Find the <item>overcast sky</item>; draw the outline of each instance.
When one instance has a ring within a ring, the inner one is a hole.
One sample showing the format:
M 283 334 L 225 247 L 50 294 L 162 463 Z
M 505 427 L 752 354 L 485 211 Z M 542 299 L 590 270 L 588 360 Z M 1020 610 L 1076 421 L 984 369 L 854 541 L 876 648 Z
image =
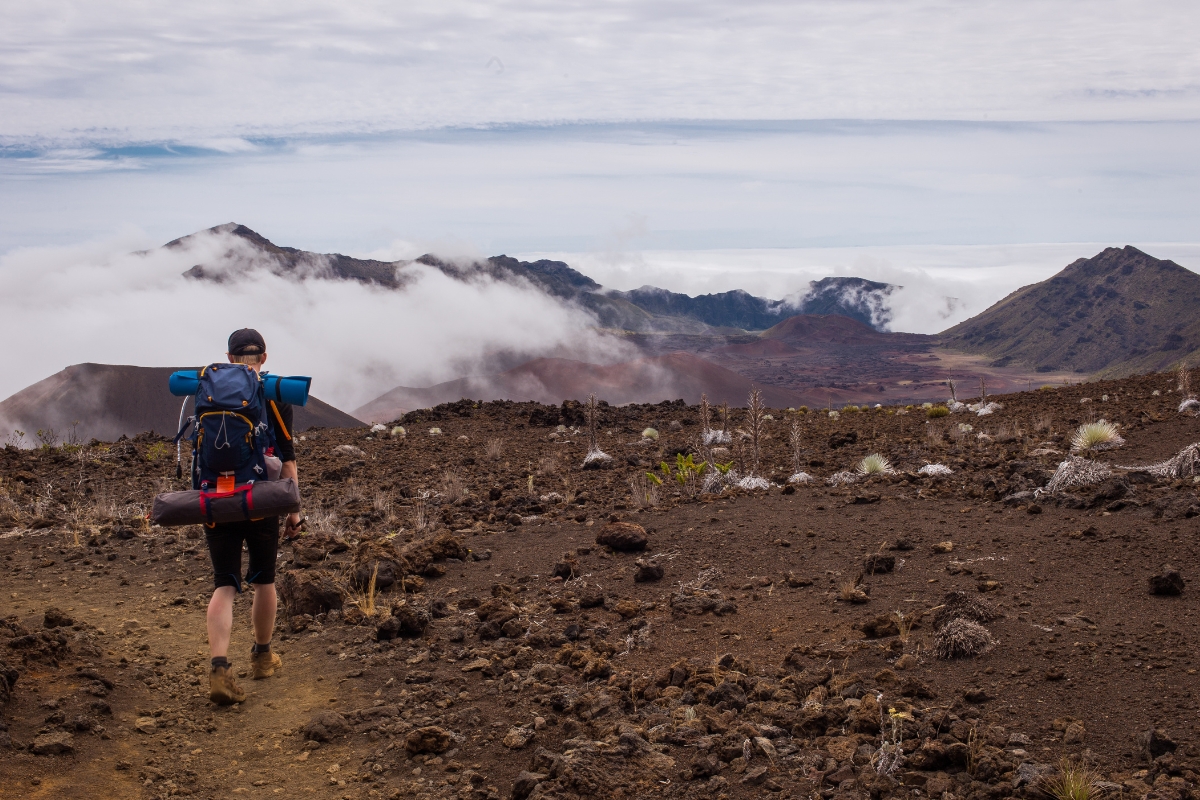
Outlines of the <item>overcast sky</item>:
M 1196 120 L 1200 120 L 1200 4 L 1178 0 L 949 2 L 822 0 L 815 2 L 496 2 L 263 2 L 147 3 L 116 0 L 7 3 L 0 38 L 0 249 L 110 235 L 125 225 L 167 239 L 236 218 L 276 239 L 315 249 L 376 249 L 397 240 L 459 243 L 488 250 L 595 249 L 627 228 L 645 232 L 644 243 L 676 248 L 1103 240 L 1197 240 Z
M 1103 246 L 1134 243 L 1190 266 L 1200 238 L 1200 3 L 1171 0 L 951 2 L 848 0 L 761 2 L 327 2 L 148 3 L 117 0 L 7 2 L 0 31 L 0 255 L 38 247 L 38 257 L 0 260 L 6 269 L 22 269 L 82 243 L 159 243 L 227 221 L 243 222 L 281 245 L 390 258 L 420 254 L 559 254 L 626 288 L 650 281 L 679 289 L 775 286 L 787 294 L 815 276 L 858 271 L 936 290 L 936 282 L 977 280 L 986 292 L 954 287 L 975 309 L 1018 281 L 1041 278 Z M 776 248 L 765 274 L 760 253 Z

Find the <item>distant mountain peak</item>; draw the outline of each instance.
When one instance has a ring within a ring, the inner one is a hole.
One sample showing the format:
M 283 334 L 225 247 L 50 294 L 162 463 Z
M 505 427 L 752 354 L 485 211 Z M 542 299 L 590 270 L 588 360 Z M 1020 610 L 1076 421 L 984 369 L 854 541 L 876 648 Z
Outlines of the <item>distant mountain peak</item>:
M 1200 349 L 1200 276 L 1168 260 L 1159 260 L 1131 246 L 1107 248 L 1089 259 L 1078 259 L 1047 280 L 1018 289 L 982 313 L 943 332 L 940 339 L 950 347 L 993 357 L 996 365 L 1021 364 L 1043 371 L 1070 371 L 1114 377 L 1167 368 Z

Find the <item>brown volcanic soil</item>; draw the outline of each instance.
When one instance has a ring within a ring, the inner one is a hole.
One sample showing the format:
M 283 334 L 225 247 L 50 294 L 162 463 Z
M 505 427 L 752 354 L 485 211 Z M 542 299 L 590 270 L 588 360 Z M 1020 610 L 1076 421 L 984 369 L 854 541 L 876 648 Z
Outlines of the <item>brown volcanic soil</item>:
M 808 471 L 823 479 L 875 450 L 891 458 L 901 474 L 834 489 L 824 484 L 689 499 L 666 492 L 657 509 L 633 510 L 626 479 L 697 438 L 697 409 L 671 404 L 603 409 L 600 442 L 618 466 L 583 472 L 584 441 L 569 430 L 552 438 L 552 423 L 580 424 L 579 407 L 461 403 L 411 415 L 405 438 L 379 437 L 362 428 L 311 430 L 298 448 L 311 536 L 282 552 L 282 581 L 350 583 L 356 567 L 393 564 L 405 580 L 378 596 L 389 629 L 415 634 L 377 641 L 382 615 L 367 619 L 346 599 L 343 610 L 283 621 L 275 642 L 285 664 L 277 678 L 245 684 L 250 698 L 238 708 L 211 707 L 201 689 L 207 659 L 203 619 L 211 572 L 198 530 L 148 530 L 138 521 L 154 491 L 172 484 L 173 467 L 160 440 L 151 436 L 78 450 L 0 451 L 0 549 L 6 617 L 0 624 L 0 674 L 16 678 L 3 712 L 0 797 L 227 797 L 241 793 L 309 797 L 509 797 L 523 769 L 544 775 L 532 796 L 667 797 L 1033 797 L 1038 772 L 1068 754 L 1094 766 L 1115 796 L 1191 797 L 1197 780 L 1197 679 L 1193 658 L 1200 622 L 1193 586 L 1174 597 L 1150 595 L 1147 581 L 1167 561 L 1194 577 L 1199 499 L 1194 481 L 1118 480 L 1039 501 L 1003 499 L 1043 484 L 1061 457 L 1049 453 L 1078 422 L 1100 417 L 1121 422 L 1127 446 L 1099 457 L 1110 464 L 1158 462 L 1198 439 L 1196 418 L 1178 415 L 1170 376 L 1158 375 L 1001 397 L 1005 409 L 989 417 L 954 415 L 928 423 L 920 413 L 786 414 L 768 422 L 762 473 L 780 482 L 791 472 L 788 427 L 800 421 Z M 973 659 L 943 661 L 932 655 L 938 606 L 956 589 L 994 609 L 994 649 Z M 636 583 L 638 555 L 597 546 L 596 536 L 613 517 L 643 526 L 665 578 Z M 896 558 L 893 572 L 862 576 L 865 604 L 838 599 L 872 554 Z M 893 729 L 892 710 L 906 760 L 888 777 L 871 763 Z M 1134 736 L 1155 727 L 1175 749 L 1151 762 Z M 234 634 L 235 665 L 244 670 L 250 632 L 243 597 Z M 938 481 L 911 473 L 928 460 L 951 465 L 954 476 Z M 430 489 L 428 528 L 414 531 L 418 492 Z M 896 610 L 917 624 L 903 641 L 888 620 Z M 460 477 L 468 493 L 453 505 L 445 472 Z M 649 423 L 662 431 L 658 443 L 642 444 L 639 431 Z M 60 627 L 45 628 L 49 606 L 71 618 Z M 486 455 L 490 439 L 503 439 L 495 461 Z

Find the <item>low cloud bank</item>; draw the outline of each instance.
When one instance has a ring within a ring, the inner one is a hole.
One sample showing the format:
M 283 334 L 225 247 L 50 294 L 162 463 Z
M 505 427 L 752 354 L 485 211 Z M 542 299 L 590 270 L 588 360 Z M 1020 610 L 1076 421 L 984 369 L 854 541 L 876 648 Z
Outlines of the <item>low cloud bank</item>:
M 74 363 L 87 362 L 164 366 L 222 361 L 228 334 L 239 327 L 255 327 L 266 336 L 270 371 L 314 376 L 313 394 L 343 409 L 352 409 L 397 385 L 426 386 L 468 374 L 491 373 L 533 356 L 566 356 L 592 361 L 610 361 L 623 356 L 617 344 L 593 331 L 594 319 L 584 311 L 565 306 L 531 287 L 496 282 L 483 276 L 460 282 L 416 263 L 405 267 L 405 288 L 393 290 L 322 278 L 315 269 L 303 281 L 261 270 L 226 269 L 226 281 L 216 282 L 184 278 L 181 274 L 196 264 L 219 267 L 255 257 L 242 240 L 222 234 L 191 237 L 183 248 L 162 249 L 149 244 L 140 233 L 132 232 L 80 246 L 15 250 L 0 257 L 0 330 L 8 349 L 0 379 L 0 397 L 5 397 Z

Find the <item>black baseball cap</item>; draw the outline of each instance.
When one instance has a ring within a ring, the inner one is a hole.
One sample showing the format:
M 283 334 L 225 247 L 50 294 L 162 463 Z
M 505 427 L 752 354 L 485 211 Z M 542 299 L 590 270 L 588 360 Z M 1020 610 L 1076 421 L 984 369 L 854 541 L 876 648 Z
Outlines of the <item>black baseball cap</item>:
M 265 341 L 259 332 L 250 328 L 244 328 L 236 331 L 229 336 L 227 353 L 236 356 L 264 354 L 266 351 Z

